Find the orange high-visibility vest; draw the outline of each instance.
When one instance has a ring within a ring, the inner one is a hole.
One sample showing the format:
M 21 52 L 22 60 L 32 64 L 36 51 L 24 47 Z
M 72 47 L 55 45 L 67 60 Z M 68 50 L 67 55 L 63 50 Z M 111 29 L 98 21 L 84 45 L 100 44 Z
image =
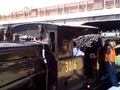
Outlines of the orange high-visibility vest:
M 114 48 L 109 47 L 110 49 L 110 53 L 108 54 L 105 53 L 105 61 L 108 61 L 115 62 L 116 57 L 116 53 Z

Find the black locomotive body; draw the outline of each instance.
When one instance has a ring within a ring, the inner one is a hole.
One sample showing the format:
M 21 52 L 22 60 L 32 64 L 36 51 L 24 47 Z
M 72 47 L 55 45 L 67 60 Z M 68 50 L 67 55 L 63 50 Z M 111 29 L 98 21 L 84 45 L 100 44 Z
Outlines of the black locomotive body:
M 82 41 L 83 43 L 81 47 L 83 47 L 85 43 L 84 39 L 84 35 L 97 34 L 98 32 L 97 28 L 82 26 L 74 27 L 76 26 L 68 26 L 51 24 L 37 23 L 30 23 L 24 24 L 26 23 L 22 24 L 15 24 L 7 25 L 7 29 L 5 33 L 5 39 L 4 43 L 0 43 L 0 88 L 3 90 L 20 90 L 25 89 L 25 90 L 29 89 L 36 90 L 74 90 L 83 87 L 86 81 L 85 68 L 84 64 L 85 60 L 84 56 L 79 56 L 75 57 L 72 52 L 73 48 L 73 39 L 79 36 L 83 37 Z M 34 38 L 37 38 L 35 42 Z

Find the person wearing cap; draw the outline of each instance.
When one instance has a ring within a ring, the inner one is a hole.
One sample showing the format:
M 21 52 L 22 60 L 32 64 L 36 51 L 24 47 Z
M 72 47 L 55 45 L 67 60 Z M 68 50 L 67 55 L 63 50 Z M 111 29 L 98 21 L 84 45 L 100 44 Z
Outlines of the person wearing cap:
M 113 86 L 119 87 L 119 85 L 117 81 L 117 79 L 115 71 L 115 63 L 116 57 L 116 53 L 114 48 L 116 45 L 115 41 L 109 41 L 109 42 L 106 48 L 105 53 L 105 60 L 106 66 L 109 76 L 111 83 Z

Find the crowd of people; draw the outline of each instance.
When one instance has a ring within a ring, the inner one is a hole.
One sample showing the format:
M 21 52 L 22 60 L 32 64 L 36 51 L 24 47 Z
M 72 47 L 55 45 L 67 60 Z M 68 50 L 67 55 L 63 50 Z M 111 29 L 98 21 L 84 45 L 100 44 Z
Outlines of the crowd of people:
M 104 79 L 102 78 L 108 74 L 109 75 L 109 79 L 111 83 L 112 86 L 119 87 L 120 85 L 118 82 L 116 75 L 115 67 L 116 53 L 115 49 L 116 43 L 115 41 L 111 40 L 102 40 L 102 38 L 98 38 L 98 43 L 97 41 L 98 46 L 97 53 L 97 58 L 99 66 L 98 75 L 97 79 L 100 81 Z M 83 55 L 83 56 L 85 55 L 84 52 L 81 51 L 74 47 L 77 47 L 76 43 L 74 41 L 73 46 L 74 46 L 73 51 L 73 55 L 76 56 Z
M 115 41 L 109 40 L 107 40 L 104 44 L 102 40 L 103 39 L 99 39 L 98 41 L 99 43 L 98 44 L 100 45 L 98 51 L 98 62 L 100 67 L 99 68 L 98 79 L 101 79 L 104 74 L 105 76 L 106 72 L 108 72 L 109 78 L 112 85 L 112 86 L 119 87 L 120 86 L 117 79 L 116 74 L 115 67 L 116 53 L 115 48 L 114 48 L 116 45 Z

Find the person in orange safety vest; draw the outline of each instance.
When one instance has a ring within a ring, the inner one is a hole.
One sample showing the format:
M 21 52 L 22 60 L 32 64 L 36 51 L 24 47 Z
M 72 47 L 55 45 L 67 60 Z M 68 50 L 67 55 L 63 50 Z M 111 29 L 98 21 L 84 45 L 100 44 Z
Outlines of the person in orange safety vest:
M 109 41 L 105 51 L 105 62 L 106 66 L 109 76 L 111 83 L 113 86 L 119 87 L 119 84 L 118 84 L 116 75 L 115 70 L 115 63 L 116 57 L 116 53 L 114 48 L 116 45 L 115 41 Z

